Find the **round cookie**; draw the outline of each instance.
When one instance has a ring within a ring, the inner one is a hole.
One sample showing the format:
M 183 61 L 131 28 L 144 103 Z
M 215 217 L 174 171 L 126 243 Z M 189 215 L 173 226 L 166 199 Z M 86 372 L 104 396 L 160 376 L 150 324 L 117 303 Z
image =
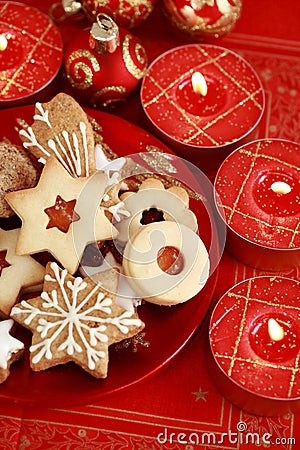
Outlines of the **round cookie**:
M 166 221 L 162 222 L 149 224 L 140 229 L 128 242 L 124 250 L 123 261 L 123 269 L 130 285 L 139 296 L 149 302 L 161 305 L 173 305 L 187 301 L 196 295 L 204 286 L 209 276 L 209 259 L 207 251 L 200 237 L 187 226 L 174 222 Z
M 23 148 L 6 142 L 0 142 L 0 217 L 5 218 L 12 216 L 15 214 L 4 198 L 6 193 L 20 190 L 36 186 L 40 175 L 40 171 L 38 167 Z

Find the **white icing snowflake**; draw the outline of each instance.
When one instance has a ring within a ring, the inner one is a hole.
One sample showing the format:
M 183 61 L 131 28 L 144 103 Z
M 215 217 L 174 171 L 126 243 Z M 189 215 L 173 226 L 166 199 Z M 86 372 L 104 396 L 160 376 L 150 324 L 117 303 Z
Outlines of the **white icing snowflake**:
M 136 315 L 115 305 L 112 298 L 114 294 L 106 292 L 99 283 L 95 284 L 78 277 L 74 278 L 65 270 L 60 269 L 56 263 L 50 263 L 44 282 L 52 282 L 57 284 L 57 289 L 48 289 L 43 291 L 39 299 L 40 305 L 36 306 L 35 299 L 24 301 L 12 308 L 12 316 L 39 335 L 39 341 L 30 347 L 31 361 L 35 366 L 44 358 L 49 361 L 53 359 L 56 347 L 58 352 L 64 352 L 76 362 L 76 355 L 85 353 L 88 367 L 90 371 L 95 370 L 99 360 L 105 358 L 110 342 L 110 331 L 112 326 L 118 330 L 113 334 L 117 336 L 116 342 L 126 337 L 130 337 L 138 332 L 143 324 Z

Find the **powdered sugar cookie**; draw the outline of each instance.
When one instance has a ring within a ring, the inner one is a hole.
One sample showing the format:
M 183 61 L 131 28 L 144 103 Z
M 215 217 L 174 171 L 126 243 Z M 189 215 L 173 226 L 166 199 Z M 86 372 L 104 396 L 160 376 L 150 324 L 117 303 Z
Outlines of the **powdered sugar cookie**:
M 77 102 L 70 96 L 64 93 L 58 93 L 49 103 L 36 103 L 35 108 L 34 123 L 26 129 L 22 129 L 19 133 L 20 137 L 23 142 L 23 146 L 39 160 L 44 163 L 49 157 L 54 155 L 57 159 L 70 174 L 75 177 L 88 176 L 96 171 L 96 167 L 94 149 L 95 145 L 94 138 L 94 132 L 85 112 Z
M 46 270 L 44 286 L 41 296 L 27 301 L 23 301 L 14 307 L 11 314 L 16 321 L 32 331 L 32 344 L 30 348 L 30 363 L 33 371 L 40 371 L 61 364 L 73 361 L 96 378 L 103 378 L 107 377 L 108 361 L 108 348 L 111 344 L 133 336 L 144 328 L 143 322 L 138 318 L 137 314 L 127 311 L 115 304 L 114 295 L 116 291 L 118 279 L 118 273 L 114 270 L 103 273 L 103 278 L 98 280 L 98 285 L 90 279 L 74 278 L 65 270 L 60 269 L 56 263 L 48 263 Z
M 26 288 L 31 288 L 38 287 L 43 283 L 45 268 L 29 255 L 20 256 L 16 255 L 15 250 L 20 231 L 21 230 L 17 229 L 7 231 L 0 229 L 0 315 L 7 317 L 9 316 L 12 306 L 18 301 L 20 293 Z
M 8 377 L 10 373 L 10 367 L 13 362 L 18 360 L 22 355 L 24 351 L 24 344 L 20 341 L 12 336 L 10 332 L 15 322 L 11 319 L 7 319 L 0 322 L 0 383 L 4 382 Z
M 51 157 L 47 161 L 41 175 L 38 185 L 34 188 L 10 193 L 6 195 L 6 200 L 23 221 L 15 252 L 19 255 L 31 254 L 43 251 L 49 251 L 71 274 L 76 272 L 85 247 L 87 243 L 100 240 L 110 239 L 116 236 L 116 231 L 99 206 L 106 186 L 106 176 L 104 172 L 98 172 L 89 177 L 74 178 L 68 173 L 55 157 Z
M 15 214 L 6 201 L 4 197 L 6 193 L 26 188 L 34 187 L 37 183 L 41 172 L 37 164 L 33 161 L 22 147 L 6 142 L 0 142 L 0 217 L 6 218 Z

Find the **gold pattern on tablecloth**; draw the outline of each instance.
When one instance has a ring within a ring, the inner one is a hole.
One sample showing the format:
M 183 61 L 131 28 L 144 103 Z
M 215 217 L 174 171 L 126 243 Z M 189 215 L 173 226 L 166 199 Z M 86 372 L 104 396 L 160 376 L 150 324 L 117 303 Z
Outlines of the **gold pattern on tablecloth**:
M 205 402 L 207 401 L 206 396 L 209 393 L 205 391 L 204 392 L 200 386 L 198 390 L 198 391 L 191 392 L 193 393 L 191 394 L 195 395 L 195 401 L 198 402 L 199 400 L 203 400 Z
M 230 360 L 230 364 L 227 373 L 230 378 L 231 376 L 236 362 L 241 362 L 249 364 L 255 368 L 256 366 L 283 370 L 287 372 L 287 376 L 290 376 L 289 386 L 287 396 L 288 398 L 292 397 L 292 391 L 295 384 L 295 376 L 300 373 L 300 369 L 299 365 L 300 359 L 300 349 L 295 359 L 294 366 L 285 366 L 284 364 L 274 363 L 259 359 L 254 359 L 237 356 L 243 333 L 245 328 L 247 315 L 247 310 L 250 302 L 261 303 L 259 304 L 280 308 L 280 310 L 288 309 L 299 310 L 299 319 L 300 317 L 300 307 L 283 304 L 282 301 L 278 302 L 274 302 L 251 296 L 251 292 L 252 284 L 256 282 L 254 277 L 248 281 L 247 291 L 246 295 L 239 294 L 234 292 L 229 292 L 227 296 L 236 299 L 236 304 L 240 305 L 240 299 L 245 302 L 242 311 L 242 316 L 238 328 L 238 333 L 232 354 L 233 355 L 216 352 L 214 354 L 218 360 Z M 276 282 L 276 276 L 269 282 Z

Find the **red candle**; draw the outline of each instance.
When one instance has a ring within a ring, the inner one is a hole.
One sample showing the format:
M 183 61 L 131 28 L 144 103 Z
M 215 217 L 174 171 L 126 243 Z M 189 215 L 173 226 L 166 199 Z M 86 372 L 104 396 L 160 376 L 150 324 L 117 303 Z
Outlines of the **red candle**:
M 260 81 L 254 70 L 245 60 L 235 53 L 227 49 L 213 45 L 197 44 L 191 44 L 172 49 L 158 57 L 149 67 L 142 83 L 141 92 L 141 101 L 147 117 L 158 135 L 167 142 L 170 147 L 182 156 L 190 160 L 203 169 L 210 168 L 221 162 L 228 153 L 239 146 L 245 139 L 249 139 L 260 121 L 264 107 L 264 92 Z M 207 87 L 207 93 L 195 92 L 192 85 L 192 76 L 198 72 L 204 77 Z
M 37 9 L 24 4 L 7 1 L 0 1 L 0 14 L 1 18 L 0 27 L 0 108 L 18 105 L 25 102 L 34 102 L 38 94 L 39 100 L 50 97 L 53 92 L 53 82 L 57 75 L 62 64 L 63 50 L 63 43 L 59 30 L 49 17 Z
M 225 397 L 241 408 L 255 414 L 268 415 L 277 415 L 300 409 L 300 367 L 299 363 L 300 355 L 300 282 L 291 279 L 280 277 L 256 277 L 241 282 L 228 291 L 220 300 L 212 313 L 209 330 L 210 345 L 213 359 L 212 372 L 213 378 Z
M 234 256 L 247 264 L 267 270 L 280 270 L 296 266 L 300 263 L 300 169 L 300 145 L 290 141 L 275 139 L 265 139 L 250 143 L 240 148 L 228 156 L 220 167 L 215 180 L 216 203 L 219 211 L 227 225 L 228 229 L 227 247 Z

